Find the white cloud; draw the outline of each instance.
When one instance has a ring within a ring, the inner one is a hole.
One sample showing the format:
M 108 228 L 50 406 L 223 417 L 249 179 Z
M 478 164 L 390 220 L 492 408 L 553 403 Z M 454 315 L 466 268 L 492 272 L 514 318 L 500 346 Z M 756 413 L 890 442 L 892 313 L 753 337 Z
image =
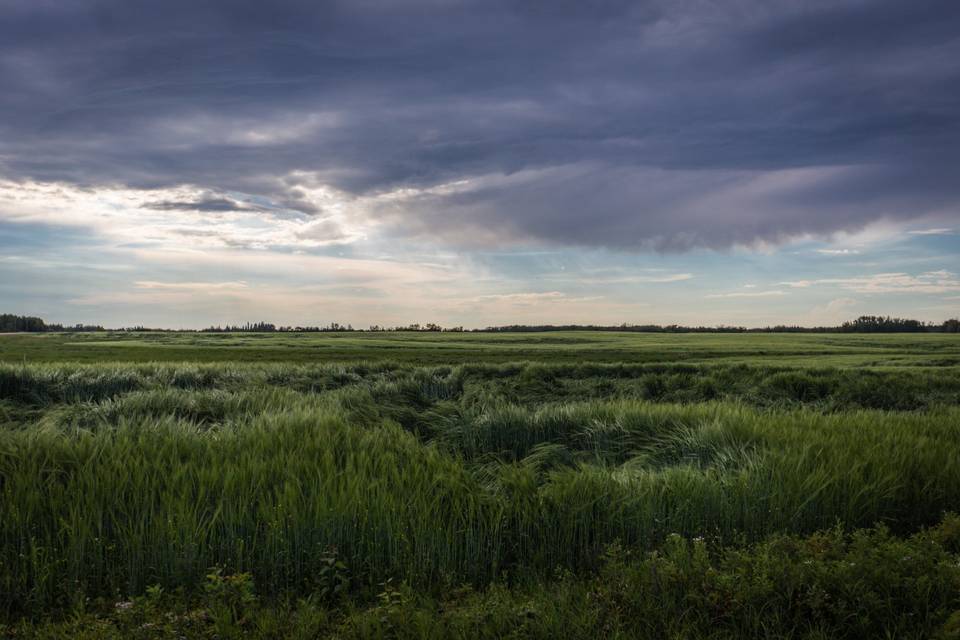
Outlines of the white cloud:
M 920 229 L 907 231 L 909 235 L 919 235 L 923 236 L 930 235 L 952 235 L 954 232 L 954 230 L 950 228 L 932 228 L 928 229 Z
M 817 253 L 825 255 L 855 255 L 860 253 L 860 250 L 854 249 L 842 248 L 844 249 L 819 249 L 815 250 Z
M 722 298 L 751 298 L 774 297 L 787 295 L 784 291 L 776 290 L 767 290 L 769 291 L 749 292 L 735 292 L 715 294 L 710 294 L 705 297 L 707 298 L 713 299 Z
M 816 285 L 830 285 L 857 292 L 869 294 L 876 293 L 940 293 L 960 291 L 960 281 L 954 273 L 946 270 L 924 272 L 917 275 L 912 275 L 905 273 L 883 273 L 866 276 L 859 276 L 847 278 L 830 278 L 814 280 L 804 280 L 780 283 L 781 285 L 797 288 L 804 288 Z
M 478 296 L 472 300 L 478 302 L 493 301 L 524 305 L 531 304 L 562 302 L 584 302 L 602 299 L 602 296 L 577 297 L 570 297 L 565 293 L 557 291 L 551 291 L 547 292 L 533 292 L 502 294 L 493 294 Z
M 579 284 L 589 285 L 604 284 L 642 284 L 649 283 L 653 284 L 679 282 L 690 280 L 694 278 L 694 275 L 690 273 L 674 273 L 676 274 L 656 275 L 631 275 L 603 277 L 604 276 L 570 278 L 570 275 L 557 276 L 553 279 L 571 280 Z
M 679 273 L 665 276 L 638 276 L 630 279 L 631 282 L 644 283 L 664 283 L 684 281 L 694 278 L 693 274 L 687 273 Z
M 521 293 L 499 294 L 491 294 L 477 297 L 477 300 L 497 300 L 520 301 L 530 301 L 553 300 L 567 297 L 564 293 L 557 291 L 551 291 L 547 292 L 535 292 Z
M 827 304 L 815 306 L 802 320 L 802 323 L 809 326 L 832 326 L 837 325 L 848 319 L 855 314 L 853 309 L 859 304 L 857 300 L 847 297 L 832 299 Z
M 239 290 L 248 289 L 248 284 L 243 281 L 215 282 L 170 282 L 148 281 L 135 281 L 134 286 L 139 289 L 164 290 L 201 292 L 209 292 Z
M 275 203 L 235 193 L 223 194 L 190 185 L 161 189 L 140 189 L 113 187 L 81 188 L 64 184 L 32 182 L 13 182 L 0 179 L 0 220 L 15 223 L 36 223 L 84 228 L 120 243 L 150 244 L 170 248 L 314 248 L 353 243 L 366 237 L 370 223 L 359 224 L 357 220 L 365 218 L 359 210 L 366 206 L 363 201 L 327 187 L 300 190 L 305 202 L 322 213 L 309 215 Z M 204 205 L 214 201 L 216 209 Z

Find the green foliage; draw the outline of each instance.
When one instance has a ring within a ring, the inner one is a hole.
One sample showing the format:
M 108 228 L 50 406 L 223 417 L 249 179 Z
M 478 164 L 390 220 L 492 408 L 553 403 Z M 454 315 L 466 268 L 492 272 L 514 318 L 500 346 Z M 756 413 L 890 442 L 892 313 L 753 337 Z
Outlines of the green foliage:
M 824 411 L 816 408 L 774 409 L 729 403 L 657 404 L 630 398 L 540 403 L 537 389 L 517 403 L 514 375 L 547 376 L 552 385 L 576 375 L 603 374 L 614 383 L 629 384 L 631 368 L 590 365 L 413 369 L 366 367 L 140 367 L 13 367 L 7 370 L 33 382 L 46 397 L 79 399 L 48 405 L 34 424 L 0 431 L 0 586 L 7 615 L 69 607 L 79 594 L 91 598 L 140 593 L 149 585 L 200 591 L 207 567 L 219 566 L 231 574 L 251 573 L 263 594 L 318 593 L 327 600 L 400 576 L 416 588 L 487 583 L 502 576 L 548 575 L 558 567 L 576 571 L 595 568 L 604 546 L 617 539 L 634 548 L 655 548 L 671 533 L 714 536 L 729 543 L 785 532 L 808 532 L 840 522 L 851 529 L 883 521 L 901 533 L 932 523 L 942 511 L 960 508 L 960 412 L 948 407 L 919 412 Z M 300 392 L 265 382 L 310 378 L 316 391 Z M 738 367 L 741 378 L 758 374 Z
M 336 547 L 329 547 L 320 558 L 320 565 L 314 589 L 314 593 L 320 598 L 327 601 L 336 602 L 347 595 L 350 585 L 350 580 L 348 568 L 345 562 L 338 558 Z
M 563 361 L 415 366 L 386 362 L 339 364 L 0 364 L 0 619 L 16 625 L 18 637 L 367 637 L 953 637 L 957 628 L 960 518 L 942 514 L 960 510 L 960 371 L 947 366 L 864 369 L 728 364 Z M 536 349 L 568 349 L 553 336 L 538 336 Z M 35 620 L 65 615 L 61 623 L 35 626 Z
M 805 537 L 780 535 L 746 548 L 721 548 L 711 540 L 670 535 L 656 551 L 643 552 L 615 543 L 607 547 L 598 573 L 581 575 L 567 573 L 551 579 L 530 581 L 509 588 L 501 582 L 479 590 L 465 585 L 431 596 L 390 580 L 381 583 L 375 596 L 347 601 L 333 610 L 317 599 L 262 601 L 255 596 L 249 574 L 210 573 L 202 599 L 172 596 L 153 586 L 145 596 L 76 612 L 63 622 L 35 624 L 25 620 L 6 629 L 16 638 L 296 638 L 335 637 L 347 639 L 400 638 L 710 638 L 714 639 L 761 638 L 857 639 L 862 638 L 956 638 L 960 616 L 960 567 L 957 556 L 939 542 L 955 533 L 957 516 L 948 516 L 938 527 L 907 537 L 896 537 L 883 527 L 843 534 L 837 527 Z
M 215 631 L 222 636 L 238 636 L 250 623 L 249 612 L 257 605 L 252 576 L 248 573 L 224 575 L 222 567 L 215 567 L 207 574 L 204 586 L 205 600 Z
M 34 362 L 130 362 L 178 362 L 323 363 L 391 360 L 412 365 L 449 365 L 532 361 L 550 364 L 614 363 L 641 364 L 675 363 L 696 364 L 747 364 L 753 366 L 789 367 L 900 368 L 906 366 L 954 366 L 960 364 L 960 343 L 950 334 L 766 333 L 762 334 L 712 333 L 688 334 L 573 331 L 555 331 L 539 333 L 373 332 L 315 333 L 268 333 L 82 332 L 0 336 L 0 360 L 13 363 Z

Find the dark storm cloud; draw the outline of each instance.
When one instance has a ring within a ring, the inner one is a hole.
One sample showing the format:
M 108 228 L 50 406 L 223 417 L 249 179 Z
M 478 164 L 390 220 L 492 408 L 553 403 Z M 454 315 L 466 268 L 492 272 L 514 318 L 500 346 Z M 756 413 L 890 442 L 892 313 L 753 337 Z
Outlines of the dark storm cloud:
M 212 197 L 197 200 L 175 201 L 160 201 L 148 203 L 145 207 L 156 210 L 183 210 L 207 212 L 228 212 L 240 210 L 248 210 L 252 208 L 242 203 L 224 198 L 218 198 Z
M 276 207 L 319 213 L 300 188 L 326 184 L 357 195 L 409 188 L 428 190 L 372 210 L 396 234 L 432 235 L 456 242 L 501 242 L 513 239 L 631 248 L 650 246 L 673 249 L 779 240 L 793 235 L 855 229 L 879 217 L 901 219 L 929 214 L 957 216 L 960 194 L 954 170 L 960 157 L 960 3 L 950 0 L 910 3 L 899 0 L 807 2 L 458 2 L 454 0 L 315 2 L 105 1 L 81 3 L 0 0 L 0 177 L 151 188 L 190 183 L 216 194 L 204 202 L 155 204 L 216 212 L 232 202 L 218 194 L 233 191 L 271 199 Z M 429 188 L 466 180 L 454 189 Z

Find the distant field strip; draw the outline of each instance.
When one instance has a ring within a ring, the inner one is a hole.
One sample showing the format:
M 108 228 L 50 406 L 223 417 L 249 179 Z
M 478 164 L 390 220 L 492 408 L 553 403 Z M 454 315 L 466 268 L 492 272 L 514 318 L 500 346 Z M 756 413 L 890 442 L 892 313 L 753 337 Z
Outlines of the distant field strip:
M 848 334 L 653 334 L 601 332 L 566 332 L 503 334 L 401 332 L 397 333 L 343 333 L 273 334 L 163 333 L 86 333 L 0 336 L 0 362 L 221 361 L 328 362 L 389 359 L 410 364 L 453 364 L 471 362 L 547 361 L 736 363 L 801 366 L 878 367 L 912 366 L 943 367 L 960 366 L 960 340 L 953 334 L 852 335 Z

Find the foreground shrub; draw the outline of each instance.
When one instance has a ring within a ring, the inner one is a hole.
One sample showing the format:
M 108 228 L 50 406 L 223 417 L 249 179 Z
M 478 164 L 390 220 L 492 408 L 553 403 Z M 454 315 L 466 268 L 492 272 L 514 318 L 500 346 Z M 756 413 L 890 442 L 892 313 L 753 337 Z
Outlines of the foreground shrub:
M 950 515 L 937 528 L 906 538 L 895 537 L 882 527 L 845 534 L 834 528 L 808 537 L 776 536 L 753 547 L 737 549 L 716 547 L 709 541 L 672 536 L 655 552 L 641 553 L 616 544 L 609 548 L 599 573 L 579 576 L 567 573 L 546 581 L 524 581 L 510 588 L 501 582 L 479 591 L 467 586 L 450 589 L 437 599 L 389 579 L 367 598 L 332 603 L 323 597 L 268 601 L 257 595 L 250 575 L 210 572 L 204 592 L 193 597 L 167 593 L 154 586 L 143 596 L 116 603 L 105 601 L 74 612 L 65 622 L 35 624 L 24 621 L 6 628 L 10 637 L 84 640 L 88 638 L 357 638 L 657 638 L 778 638 L 841 639 L 882 638 L 956 638 L 960 619 L 960 564 L 952 550 L 960 541 L 960 518 Z

